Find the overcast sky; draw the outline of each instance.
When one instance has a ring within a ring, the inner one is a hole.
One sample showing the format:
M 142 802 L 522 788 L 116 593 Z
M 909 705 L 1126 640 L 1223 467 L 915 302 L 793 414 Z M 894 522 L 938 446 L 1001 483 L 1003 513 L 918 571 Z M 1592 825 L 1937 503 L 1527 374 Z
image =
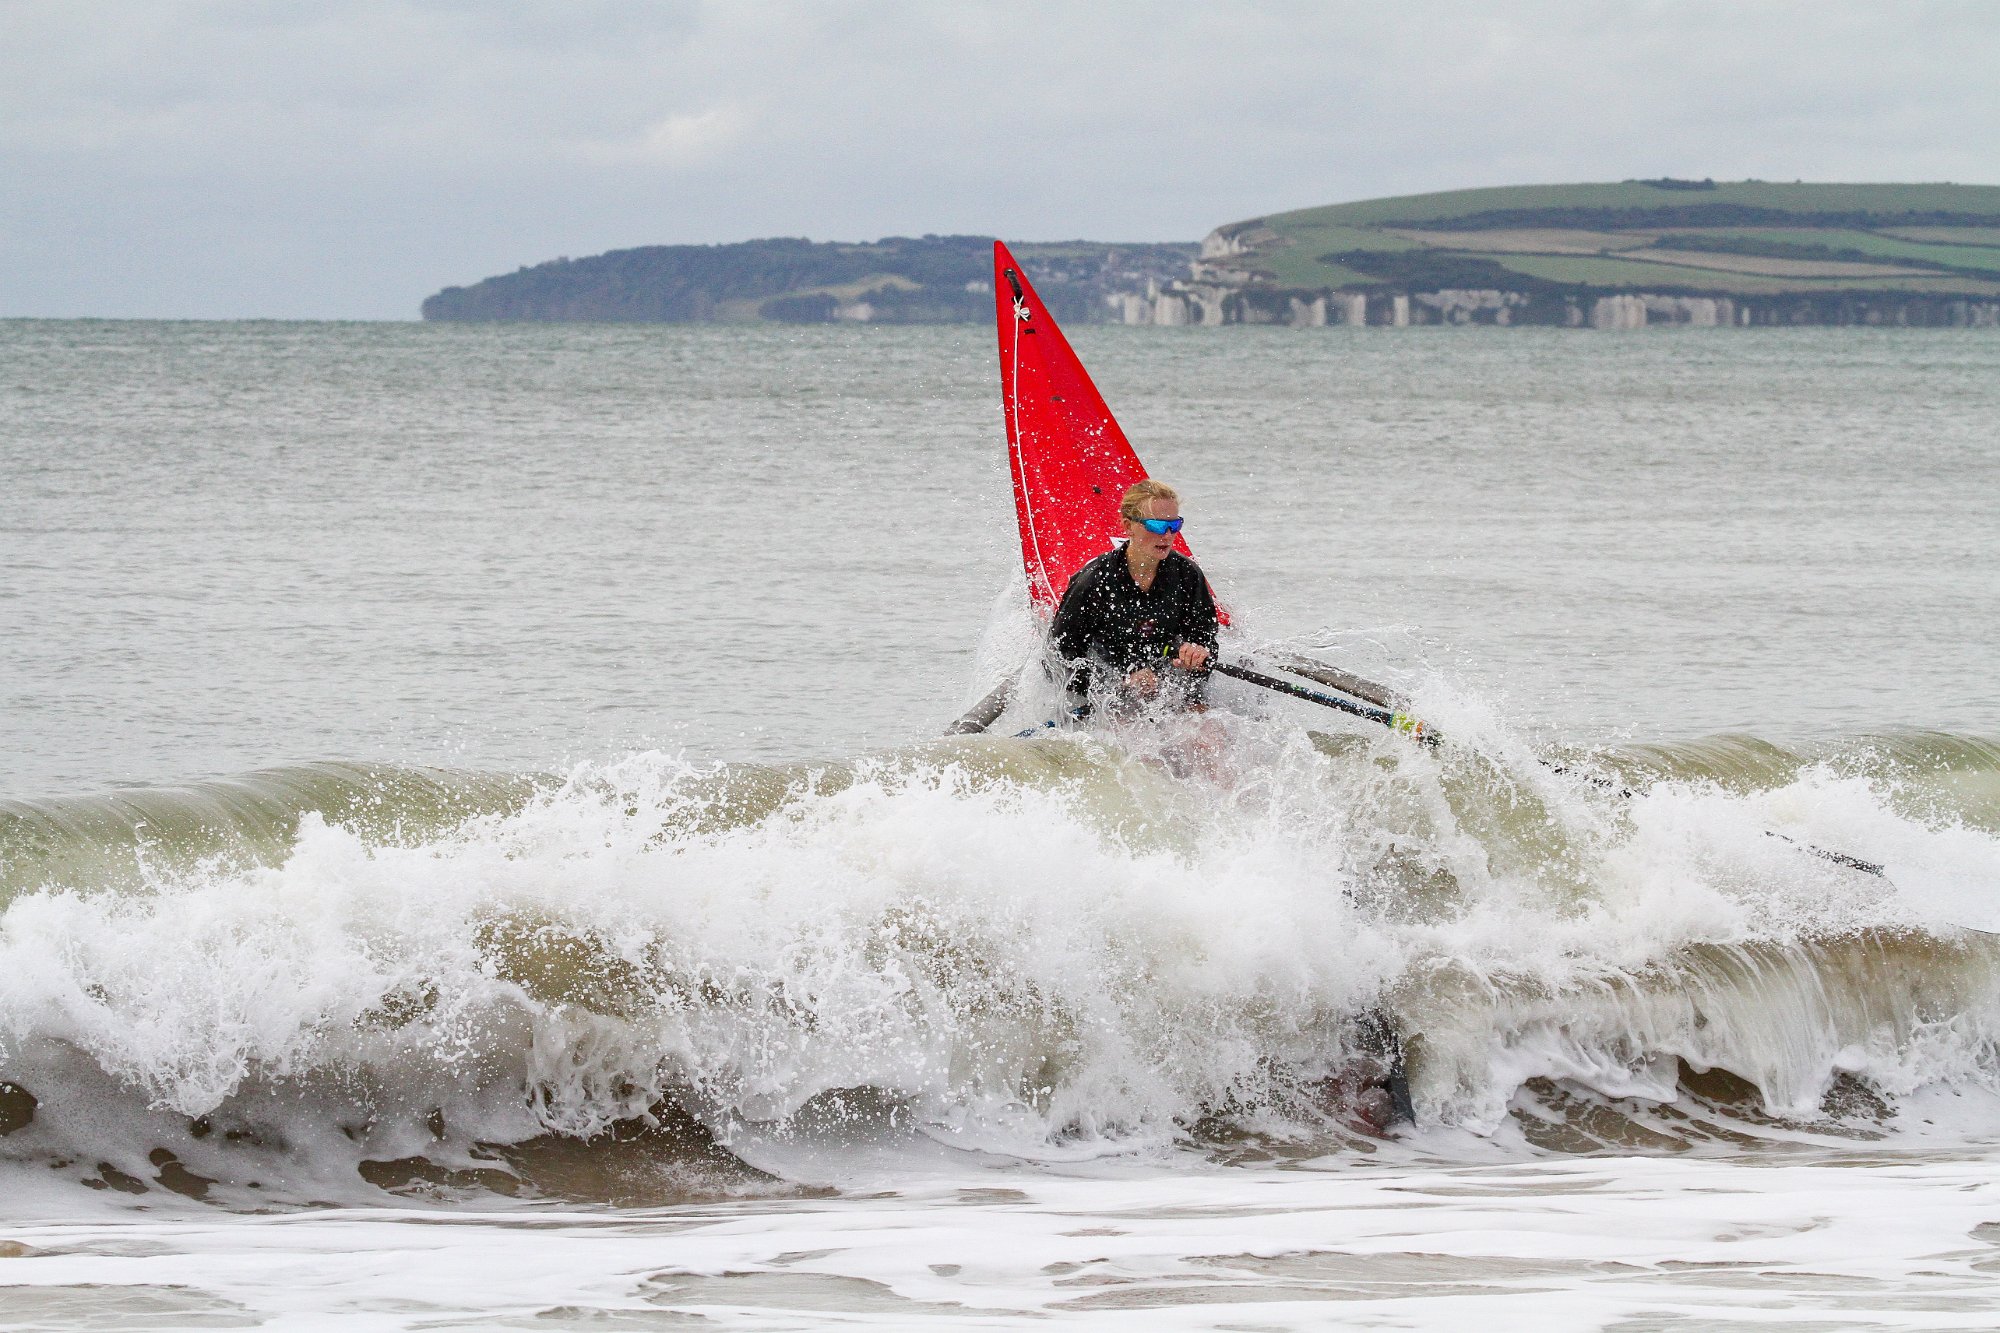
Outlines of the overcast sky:
M 1027 239 L 1190 240 L 1233 219 L 1322 203 L 1467 186 L 1655 176 L 2000 183 L 2000 4 L 1993 0 L 1550 3 L 1397 3 L 827 0 L 790 3 L 617 0 L 0 0 L 0 316 L 411 318 L 428 292 L 555 257 L 640 245 L 803 235 L 818 240 L 939 232 Z

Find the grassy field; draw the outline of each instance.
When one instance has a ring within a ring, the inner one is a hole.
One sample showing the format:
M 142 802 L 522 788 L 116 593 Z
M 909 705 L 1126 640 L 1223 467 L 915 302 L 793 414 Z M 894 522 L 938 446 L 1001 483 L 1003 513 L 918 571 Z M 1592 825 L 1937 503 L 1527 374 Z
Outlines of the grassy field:
M 1716 239 L 1737 239 L 1805 250 L 1819 247 L 1887 260 L 1906 260 L 1946 267 L 2000 273 L 2000 246 L 1980 243 L 1971 239 L 1949 243 L 1925 242 L 1887 234 L 1850 229 L 1762 228 L 1758 229 L 1719 229 L 1694 234 Z
M 1885 228 L 1882 234 L 1899 238 L 1923 242 L 2000 247 L 2000 227 L 1963 227 L 1955 228 L 1933 227 Z
M 1629 181 L 1621 183 L 1506 187 L 1370 200 L 1283 213 L 1224 227 L 1248 252 L 1215 261 L 1218 268 L 1249 270 L 1277 287 L 1382 291 L 1473 286 L 1505 286 L 1510 274 L 1542 286 L 1745 296 L 1862 290 L 1987 296 L 2000 291 L 2000 186 Z

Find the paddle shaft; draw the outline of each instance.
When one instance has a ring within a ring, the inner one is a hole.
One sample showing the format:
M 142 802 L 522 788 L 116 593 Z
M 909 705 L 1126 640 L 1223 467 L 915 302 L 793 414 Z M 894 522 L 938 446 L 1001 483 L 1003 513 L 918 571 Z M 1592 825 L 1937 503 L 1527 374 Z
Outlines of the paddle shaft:
M 1416 731 L 1416 726 L 1403 715 L 1375 705 L 1336 697 L 1243 667 L 1210 659 L 1210 669 L 1214 672 L 1292 697 L 1314 703 L 1400 730 Z

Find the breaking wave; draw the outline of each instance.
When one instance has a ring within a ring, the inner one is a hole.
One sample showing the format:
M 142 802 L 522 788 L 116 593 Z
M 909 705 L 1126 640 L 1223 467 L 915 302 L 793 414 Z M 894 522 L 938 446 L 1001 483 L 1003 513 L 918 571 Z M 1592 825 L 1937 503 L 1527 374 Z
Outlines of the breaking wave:
M 1219 1159 L 1379 1151 L 1379 1120 L 1366 1105 L 1376 1014 L 1402 1038 L 1417 1125 L 1391 1132 L 1405 1145 L 1484 1142 L 1493 1151 L 1677 1150 L 1773 1135 L 1901 1133 L 1901 1107 L 1927 1089 L 2000 1092 L 2000 939 L 1967 926 L 2000 926 L 2000 746 L 1979 738 L 1909 733 L 1790 750 L 1742 736 L 1576 754 L 1556 773 L 1498 727 L 1442 702 L 1453 745 L 1429 751 L 1396 736 L 1212 716 L 1193 777 L 1167 737 L 958 738 L 845 761 L 785 766 L 705 764 L 651 752 L 544 778 L 325 764 L 176 789 L 0 805 L 0 1156 L 10 1170 L 54 1166 L 93 1188 L 177 1191 L 235 1206 L 352 1198 L 384 1189 L 429 1197 L 540 1195 L 623 1205 L 837 1184 L 856 1151 L 977 1152 L 1034 1162 L 1196 1151 Z M 1809 854 L 1814 845 L 1885 863 L 1881 878 Z M 1643 790 L 1627 800 L 1585 774 Z

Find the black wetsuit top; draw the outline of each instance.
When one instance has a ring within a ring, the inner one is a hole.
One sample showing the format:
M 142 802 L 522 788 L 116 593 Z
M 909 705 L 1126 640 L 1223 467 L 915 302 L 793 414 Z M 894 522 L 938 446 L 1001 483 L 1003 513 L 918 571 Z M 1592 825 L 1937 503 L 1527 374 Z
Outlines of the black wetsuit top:
M 1206 580 L 1195 561 L 1171 551 L 1157 568 L 1150 589 L 1143 592 L 1133 580 L 1122 545 L 1084 565 L 1070 580 L 1050 630 L 1053 648 L 1069 670 L 1068 690 L 1083 697 L 1083 712 L 1088 712 L 1090 688 L 1118 682 L 1139 667 L 1163 668 L 1171 653 L 1184 643 L 1198 643 L 1215 652 L 1219 617 Z M 1208 678 L 1206 673 L 1178 673 L 1184 683 L 1179 695 L 1188 703 L 1199 703 Z M 1106 668 L 1110 681 L 1094 679 L 1095 667 Z

